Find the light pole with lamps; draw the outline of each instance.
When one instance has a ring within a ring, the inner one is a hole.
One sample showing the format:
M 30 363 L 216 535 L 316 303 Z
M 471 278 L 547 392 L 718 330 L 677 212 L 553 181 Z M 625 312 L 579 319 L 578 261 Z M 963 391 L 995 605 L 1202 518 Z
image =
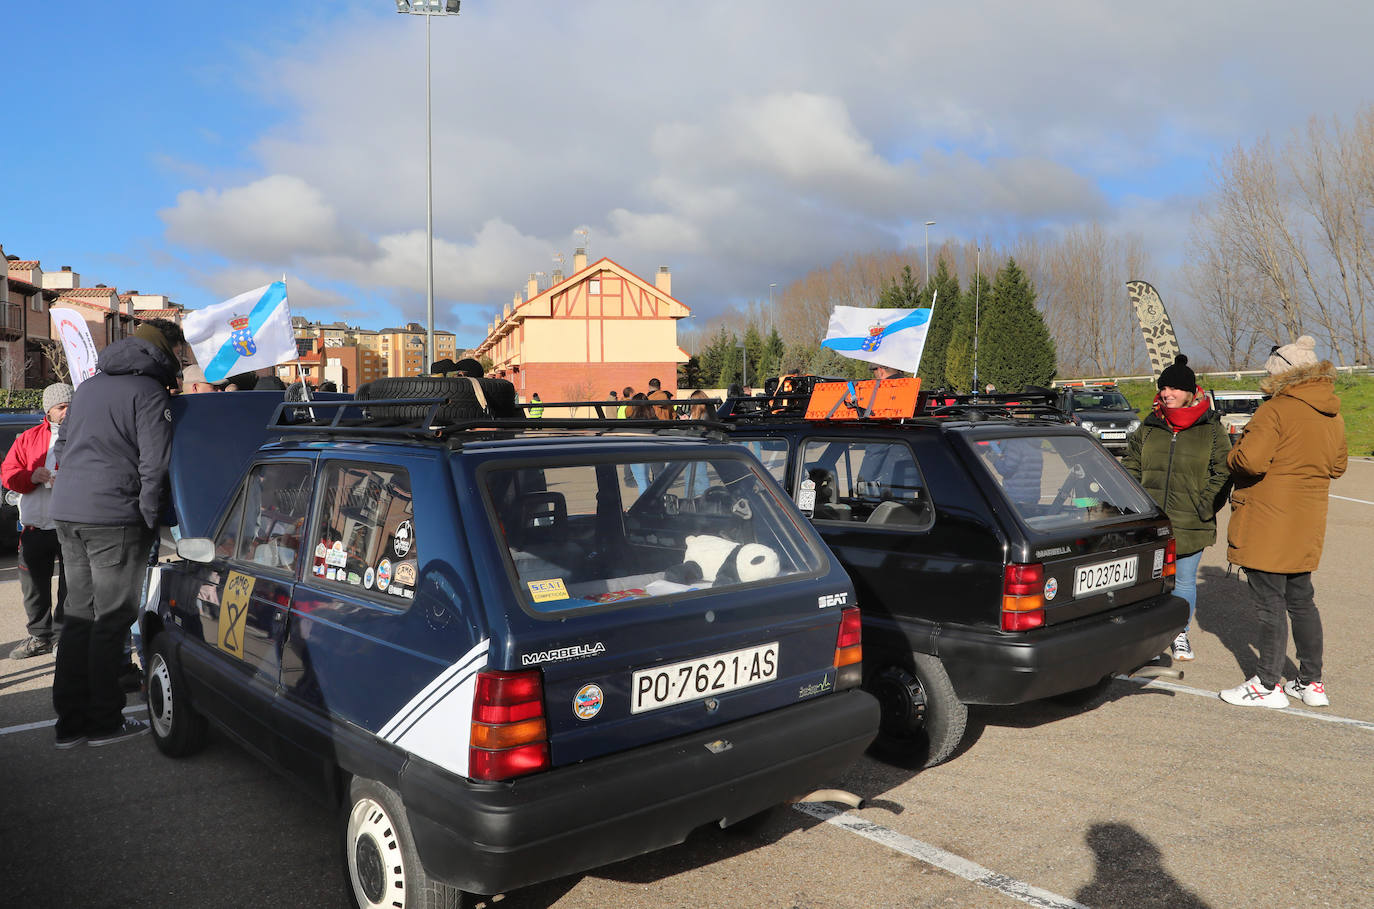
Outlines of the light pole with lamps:
M 925 283 L 928 288 L 929 285 L 929 227 L 933 226 L 937 223 L 932 220 L 925 221 Z
M 427 357 L 424 372 L 428 372 L 428 366 L 436 361 L 434 330 L 433 220 L 432 188 L 431 89 L 430 38 L 430 21 L 433 16 L 458 15 L 461 0 L 395 0 L 398 14 L 424 15 L 426 23 L 425 34 L 426 44 L 426 155 L 427 191 L 426 267 L 427 289 Z

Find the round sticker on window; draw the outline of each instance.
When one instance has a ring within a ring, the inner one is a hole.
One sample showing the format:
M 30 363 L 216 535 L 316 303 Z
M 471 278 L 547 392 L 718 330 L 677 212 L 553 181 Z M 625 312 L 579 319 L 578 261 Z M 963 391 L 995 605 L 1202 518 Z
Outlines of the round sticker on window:
M 377 567 L 376 576 L 376 585 L 378 590 L 385 591 L 390 584 L 392 577 L 392 565 L 389 560 L 383 559 Z
M 405 558 L 412 548 L 413 542 L 413 533 L 411 521 L 407 520 L 399 524 L 394 532 L 392 541 L 394 554 L 399 559 Z
M 367 589 L 371 589 L 373 586 L 375 577 L 374 570 L 371 566 L 368 566 L 365 571 L 363 577 L 363 586 Z
M 604 701 L 602 689 L 594 684 L 583 685 L 574 696 L 573 707 L 576 716 L 580 719 L 587 720 L 593 718 L 599 713 Z
M 1052 577 L 1045 582 L 1044 589 L 1044 598 L 1047 600 L 1053 600 L 1057 593 L 1057 580 Z

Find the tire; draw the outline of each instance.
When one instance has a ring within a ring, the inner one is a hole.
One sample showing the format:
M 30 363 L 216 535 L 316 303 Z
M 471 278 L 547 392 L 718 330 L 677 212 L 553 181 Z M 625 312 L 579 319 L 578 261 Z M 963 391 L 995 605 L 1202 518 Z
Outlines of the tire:
M 419 859 L 410 833 L 405 808 L 394 791 L 375 781 L 355 777 L 350 784 L 348 805 L 343 817 L 346 885 L 353 905 L 359 909 L 380 909 L 384 907 L 403 907 L 407 909 L 469 909 L 474 904 L 471 895 L 428 877 Z
M 912 653 L 915 673 L 898 666 L 890 666 L 878 672 L 870 681 L 868 687 L 879 701 L 882 713 L 877 741 L 878 750 L 923 768 L 933 767 L 947 760 L 962 742 L 967 723 L 967 706 L 959 700 L 940 659 L 926 654 Z
M 1094 684 L 1081 689 L 1050 696 L 1047 700 L 1063 706 L 1086 709 L 1098 706 L 1106 701 L 1113 680 L 1111 676 L 1106 676 Z
M 377 379 L 359 387 L 355 395 L 357 401 L 406 398 L 445 398 L 434 419 L 439 422 L 453 422 L 484 417 L 513 418 L 523 415 L 517 406 L 514 386 L 506 380 L 481 378 L 477 380 L 487 401 L 487 410 L 482 408 L 474 392 L 471 380 L 453 378 L 414 377 Z M 384 420 L 413 421 L 427 418 L 433 404 L 414 405 L 385 405 L 368 408 L 375 418 Z
M 152 737 L 159 750 L 172 757 L 185 757 L 193 754 L 204 748 L 208 735 L 208 722 L 192 706 L 179 667 L 175 661 L 167 634 L 163 633 L 155 636 L 150 648 L 146 675 L 147 691 L 146 697 Z

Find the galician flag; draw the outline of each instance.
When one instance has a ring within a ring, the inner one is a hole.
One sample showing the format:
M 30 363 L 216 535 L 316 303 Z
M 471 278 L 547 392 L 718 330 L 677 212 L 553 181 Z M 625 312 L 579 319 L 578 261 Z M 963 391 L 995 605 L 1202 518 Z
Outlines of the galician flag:
M 187 314 L 183 321 L 183 331 L 209 383 L 220 382 L 229 376 L 296 360 L 297 354 L 284 280 L 239 295 L 223 303 Z
M 844 356 L 913 373 L 917 373 L 926 339 L 933 308 L 907 309 L 836 306 L 830 318 L 827 333 L 822 345 Z

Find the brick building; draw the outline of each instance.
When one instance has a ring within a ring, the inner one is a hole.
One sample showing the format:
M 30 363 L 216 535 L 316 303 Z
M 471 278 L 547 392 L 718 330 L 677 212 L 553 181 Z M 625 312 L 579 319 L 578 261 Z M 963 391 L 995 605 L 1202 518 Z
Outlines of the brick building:
M 512 381 L 523 399 L 537 391 L 544 401 L 604 399 L 608 391 L 628 386 L 645 391 L 649 378 L 659 378 L 664 389 L 676 392 L 677 366 L 689 359 L 676 342 L 677 320 L 691 316 L 690 309 L 672 296 L 670 269 L 661 266 L 652 284 L 606 257 L 587 267 L 585 250 L 575 251 L 573 274 L 566 278 L 554 271 L 552 286 L 540 291 L 536 276 L 531 276 L 523 299 L 518 295 L 490 328 L 487 336 L 474 353 L 490 358 L 495 373 Z

